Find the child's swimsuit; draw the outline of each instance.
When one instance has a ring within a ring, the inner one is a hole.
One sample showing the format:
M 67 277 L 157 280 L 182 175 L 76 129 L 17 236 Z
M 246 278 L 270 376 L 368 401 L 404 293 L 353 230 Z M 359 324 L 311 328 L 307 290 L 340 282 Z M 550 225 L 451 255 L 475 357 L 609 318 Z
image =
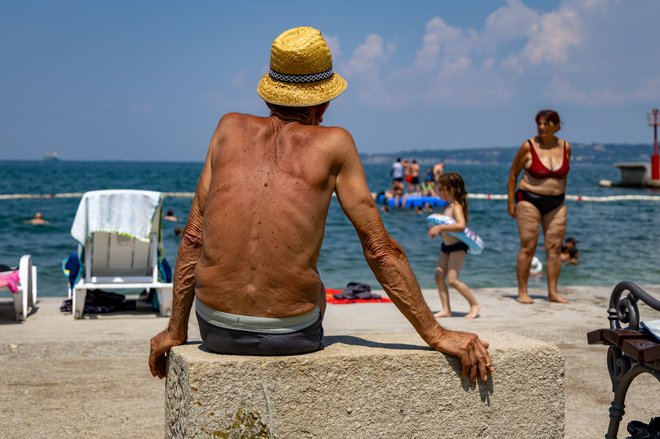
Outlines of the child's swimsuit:
M 463 251 L 467 253 L 469 248 L 468 245 L 461 241 L 458 242 L 454 244 L 448 245 L 447 245 L 443 242 L 441 246 L 441 251 L 444 253 L 449 254 L 453 252 Z

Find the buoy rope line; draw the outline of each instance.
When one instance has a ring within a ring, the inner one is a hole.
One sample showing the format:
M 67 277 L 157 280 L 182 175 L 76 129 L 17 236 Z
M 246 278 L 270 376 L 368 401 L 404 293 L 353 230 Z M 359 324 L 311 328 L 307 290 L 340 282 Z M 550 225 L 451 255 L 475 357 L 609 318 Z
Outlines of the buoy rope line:
M 85 193 L 59 193 L 55 194 L 0 194 L 0 200 L 15 199 L 43 199 L 66 198 L 81 198 Z M 163 197 L 180 198 L 193 198 L 194 194 L 193 192 L 162 192 Z
M 571 195 L 568 193 L 565 197 L 566 200 L 581 202 L 607 202 L 630 201 L 660 201 L 660 196 L 648 195 L 624 195 L 602 196 Z M 507 195 L 501 194 L 468 194 L 468 198 L 473 199 L 500 200 L 506 200 L 508 199 Z
M 574 195 L 567 194 L 565 200 L 581 202 L 608 202 L 631 201 L 660 201 L 660 196 L 650 195 L 634 195 L 630 194 L 626 195 L 598 196 Z M 38 194 L 0 194 L 0 200 L 37 199 L 81 198 L 84 193 L 80 192 L 72 193 Z M 492 194 L 474 193 L 468 195 L 468 199 L 501 200 L 507 200 L 507 195 L 503 194 Z M 194 198 L 194 192 L 163 192 L 162 195 L 167 198 Z

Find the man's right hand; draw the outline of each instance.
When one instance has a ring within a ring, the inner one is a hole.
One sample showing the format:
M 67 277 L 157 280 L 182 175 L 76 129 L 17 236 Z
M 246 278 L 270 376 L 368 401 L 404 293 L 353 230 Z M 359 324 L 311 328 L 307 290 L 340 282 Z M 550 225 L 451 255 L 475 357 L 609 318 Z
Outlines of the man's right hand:
M 433 346 L 438 351 L 457 357 L 461 364 L 461 373 L 462 377 L 468 377 L 471 383 L 475 383 L 478 376 L 484 383 L 488 378 L 488 372 L 493 373 L 494 369 L 488 350 L 489 345 L 487 341 L 480 340 L 477 334 L 466 332 L 446 330 Z
M 161 379 L 165 377 L 167 373 L 167 355 L 172 347 L 183 344 L 186 341 L 180 341 L 172 338 L 167 330 L 165 330 L 153 337 L 150 342 L 150 346 L 149 365 L 152 375 Z

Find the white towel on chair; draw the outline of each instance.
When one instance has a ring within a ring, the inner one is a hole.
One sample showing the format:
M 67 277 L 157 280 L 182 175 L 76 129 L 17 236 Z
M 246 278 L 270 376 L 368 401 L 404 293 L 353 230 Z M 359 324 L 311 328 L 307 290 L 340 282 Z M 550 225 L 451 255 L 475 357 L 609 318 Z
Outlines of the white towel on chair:
M 161 192 L 136 190 L 101 190 L 88 192 L 83 195 L 74 219 L 71 230 L 71 235 L 80 243 L 84 245 L 85 240 L 94 232 L 108 232 L 129 236 L 139 240 L 149 242 L 154 216 L 161 203 L 162 196 Z

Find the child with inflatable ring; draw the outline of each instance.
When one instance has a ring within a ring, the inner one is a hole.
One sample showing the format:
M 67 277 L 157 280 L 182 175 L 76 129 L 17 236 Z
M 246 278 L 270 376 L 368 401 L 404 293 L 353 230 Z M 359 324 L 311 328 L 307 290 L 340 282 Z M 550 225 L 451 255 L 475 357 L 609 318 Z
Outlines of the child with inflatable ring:
M 435 273 L 435 279 L 438 289 L 442 307 L 438 313 L 434 314 L 435 318 L 448 317 L 452 315 L 449 299 L 447 283 L 461 294 L 468 302 L 470 306 L 469 311 L 464 318 L 473 319 L 478 317 L 481 306 L 468 286 L 458 279 L 463 263 L 469 247 L 464 242 L 449 234 L 449 232 L 463 232 L 466 228 L 468 217 L 468 209 L 467 194 L 462 177 L 457 173 L 451 173 L 444 174 L 439 178 L 438 185 L 441 197 L 449 203 L 443 214 L 456 221 L 452 224 L 441 224 L 431 227 L 427 234 L 432 238 L 442 234 L 443 242 Z

